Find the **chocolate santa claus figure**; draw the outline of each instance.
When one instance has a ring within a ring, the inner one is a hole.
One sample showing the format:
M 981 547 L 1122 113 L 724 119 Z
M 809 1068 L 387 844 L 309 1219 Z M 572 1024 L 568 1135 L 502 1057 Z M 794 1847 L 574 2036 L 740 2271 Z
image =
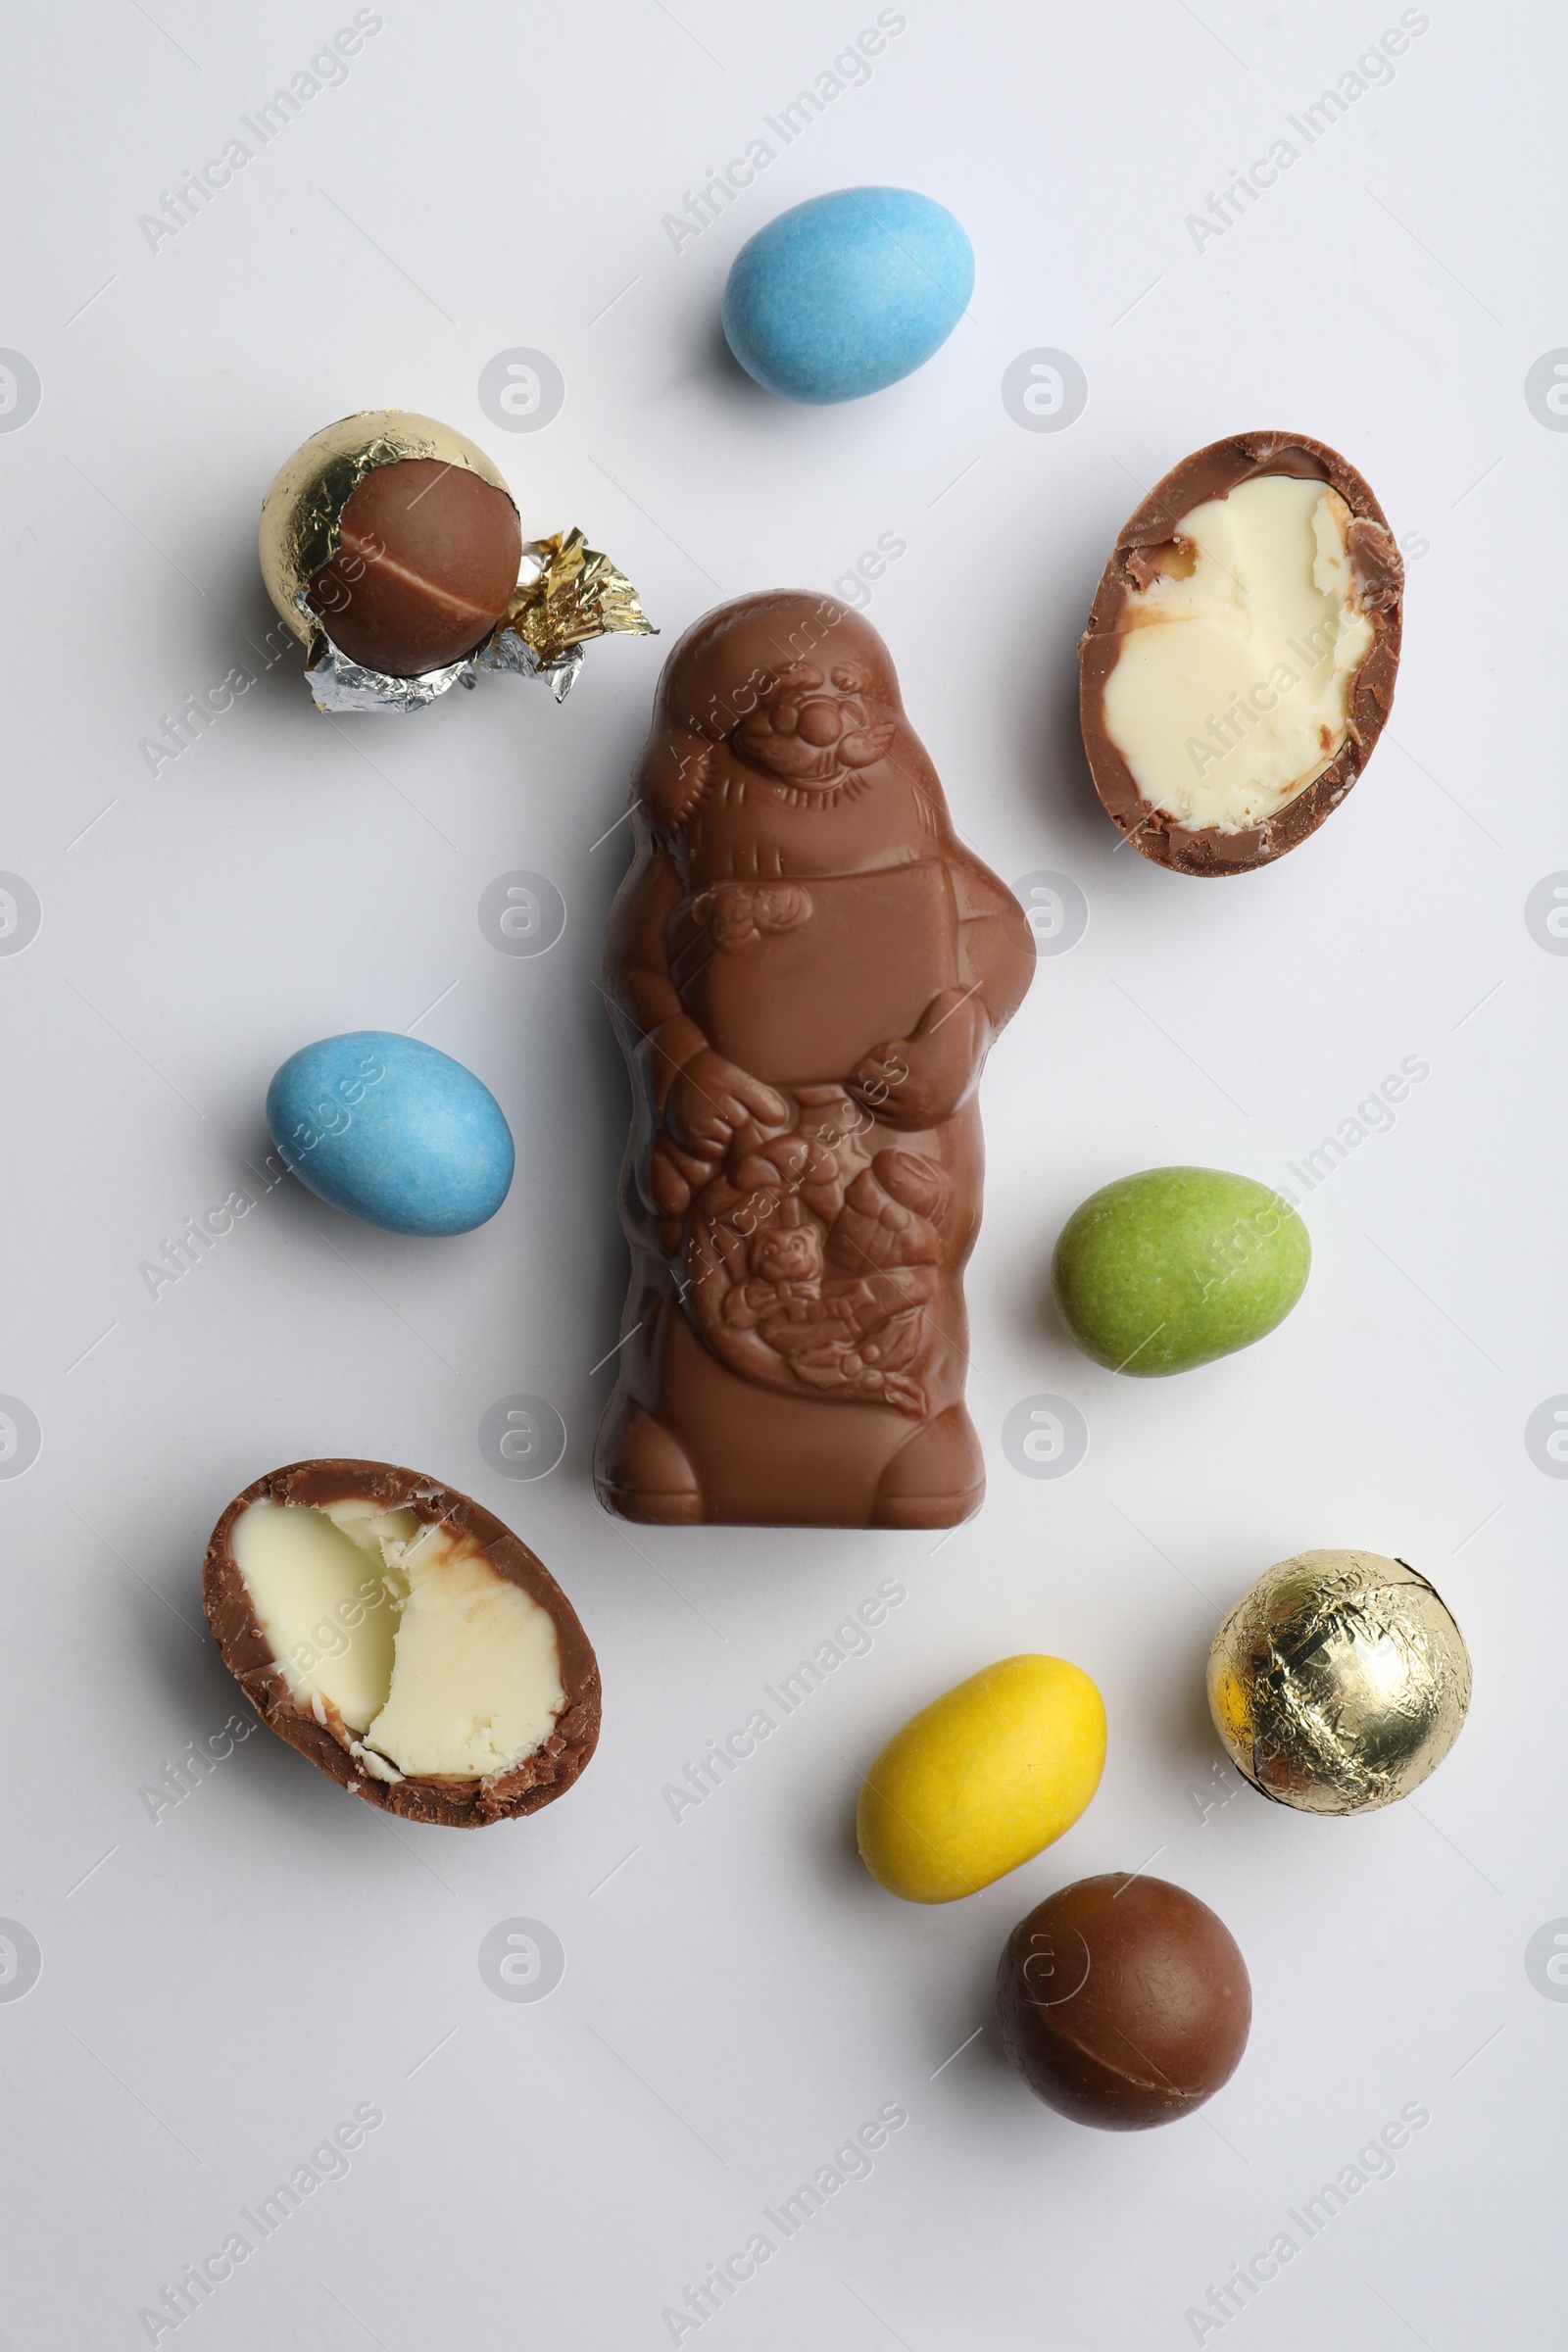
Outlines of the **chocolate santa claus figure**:
M 832 598 L 778 592 L 721 606 L 686 632 L 667 662 L 631 791 L 637 854 L 609 920 L 604 980 L 636 1096 L 620 1201 L 633 1262 L 617 1383 L 598 1435 L 595 1483 L 605 1508 L 641 1522 L 918 1527 L 952 1526 L 979 1507 L 984 1457 L 963 1399 L 968 1346 L 961 1275 L 979 1225 L 983 1156 L 976 1089 L 990 1044 L 1022 1000 L 1035 960 L 1030 931 L 1012 895 L 954 835 L 939 778 L 905 713 L 887 648 L 863 619 Z

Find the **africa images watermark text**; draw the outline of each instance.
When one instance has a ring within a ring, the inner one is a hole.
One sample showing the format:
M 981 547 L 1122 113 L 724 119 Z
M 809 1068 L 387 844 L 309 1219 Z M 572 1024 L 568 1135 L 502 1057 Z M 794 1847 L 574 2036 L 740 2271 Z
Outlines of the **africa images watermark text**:
M 158 210 L 140 215 L 137 223 L 147 244 L 155 254 L 182 231 L 261 150 L 271 143 L 316 96 L 349 79 L 349 59 L 358 55 L 368 40 L 384 29 L 385 19 L 372 8 L 357 9 L 352 24 L 343 26 L 265 103 L 238 119 L 249 138 L 237 132 L 198 169 L 187 172 L 174 190 L 161 190 Z
M 1211 241 L 1224 235 L 1325 133 L 1373 88 L 1386 86 L 1396 78 L 1395 59 L 1404 56 L 1411 43 L 1431 29 L 1432 20 L 1423 9 L 1412 7 L 1403 10 L 1397 25 L 1390 27 L 1309 104 L 1285 119 L 1296 140 L 1282 132 L 1272 140 L 1266 153 L 1239 172 L 1220 189 L 1207 191 L 1205 211 L 1188 213 L 1184 225 L 1200 255 Z
M 743 153 L 714 171 L 698 189 L 683 191 L 682 210 L 663 214 L 661 224 L 677 255 L 714 223 L 724 210 L 847 90 L 864 85 L 872 76 L 871 60 L 882 55 L 890 41 L 907 29 L 908 17 L 894 7 L 880 9 L 874 25 L 869 25 L 774 115 L 765 113 L 761 121 L 771 138 L 760 132 L 749 141 Z

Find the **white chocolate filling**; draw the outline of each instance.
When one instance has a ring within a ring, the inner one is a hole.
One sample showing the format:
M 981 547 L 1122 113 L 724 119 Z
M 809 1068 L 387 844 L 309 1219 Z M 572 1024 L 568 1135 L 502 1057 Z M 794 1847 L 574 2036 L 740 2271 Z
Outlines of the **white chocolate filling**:
M 295 1703 L 345 1736 L 345 1743 L 370 1775 L 388 1781 L 411 1775 L 481 1780 L 510 1771 L 544 1744 L 564 1705 L 557 1631 L 550 1613 L 521 1589 L 496 1573 L 483 1551 L 440 1525 L 422 1527 L 412 1510 L 379 1511 L 370 1501 L 345 1499 L 322 1506 L 279 1505 L 264 1498 L 248 1506 L 233 1523 L 231 1547 L 259 1622 Z
M 1321 481 L 1265 474 L 1194 508 L 1178 522 L 1160 577 L 1129 596 L 1120 616 L 1121 649 L 1103 689 L 1104 730 L 1125 761 L 1144 800 L 1190 829 L 1234 833 L 1265 823 L 1301 793 L 1335 760 L 1348 736 L 1348 682 L 1372 647 L 1373 624 L 1362 607 L 1346 543 L 1352 515 L 1343 497 Z

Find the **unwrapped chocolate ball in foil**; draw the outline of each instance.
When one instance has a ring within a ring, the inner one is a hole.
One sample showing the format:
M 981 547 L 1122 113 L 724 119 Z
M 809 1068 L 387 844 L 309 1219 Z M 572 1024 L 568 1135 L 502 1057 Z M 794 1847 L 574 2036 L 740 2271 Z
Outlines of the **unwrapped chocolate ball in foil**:
M 1459 1627 L 1431 1584 L 1405 1563 L 1367 1550 L 1312 1550 L 1272 1566 L 1227 1614 L 1211 1645 L 1207 1675 L 1209 1705 L 1220 1738 L 1237 1768 L 1262 1795 L 1303 1811 L 1341 1815 L 1374 1810 L 1411 1793 L 1445 1759 L 1463 1726 L 1471 1693 L 1471 1663 Z
M 325 710 L 412 710 L 488 668 L 547 679 L 559 702 L 573 683 L 587 642 L 606 633 L 653 634 L 631 582 L 574 530 L 525 542 L 517 510 L 503 476 L 480 449 L 455 429 L 411 412 L 381 410 L 357 413 L 313 435 L 281 467 L 264 499 L 259 548 L 264 579 L 276 610 L 307 650 L 307 679 L 318 707 Z

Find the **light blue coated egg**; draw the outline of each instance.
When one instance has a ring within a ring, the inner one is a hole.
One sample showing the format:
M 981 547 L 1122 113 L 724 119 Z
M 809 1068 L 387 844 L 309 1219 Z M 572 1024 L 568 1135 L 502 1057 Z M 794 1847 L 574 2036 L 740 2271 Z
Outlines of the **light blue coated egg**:
M 974 257 L 968 238 L 954 215 L 928 197 L 893 187 L 844 189 L 808 200 L 774 219 L 739 251 L 727 279 L 722 315 L 725 336 L 740 365 L 764 388 L 799 403 L 827 404 L 858 398 L 889 386 L 924 364 L 944 344 L 964 310 L 974 283 Z
M 319 1041 L 295 1053 L 277 1070 L 267 1093 L 266 1117 L 272 1143 L 287 1166 L 318 1198 L 346 1213 L 393 1232 L 429 1237 L 458 1235 L 483 1224 L 500 1209 L 515 1166 L 513 1137 L 498 1103 L 481 1082 L 462 1064 L 418 1040 L 396 1033 L 355 1032 Z

